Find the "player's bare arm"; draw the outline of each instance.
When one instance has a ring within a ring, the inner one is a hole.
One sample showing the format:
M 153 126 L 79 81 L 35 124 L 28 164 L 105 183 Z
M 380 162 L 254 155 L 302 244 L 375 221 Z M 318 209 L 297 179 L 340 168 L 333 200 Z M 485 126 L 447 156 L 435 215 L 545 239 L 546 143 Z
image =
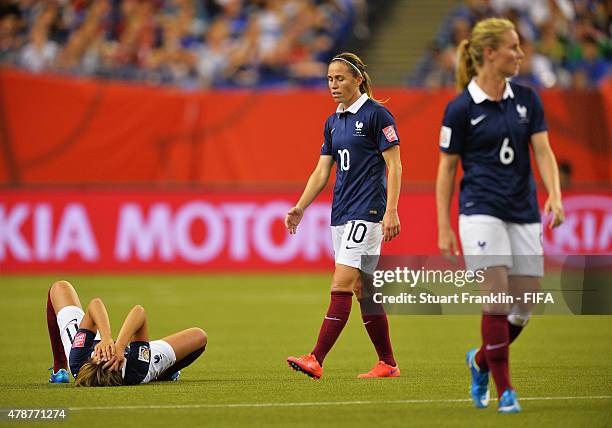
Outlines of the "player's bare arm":
M 116 348 L 122 350 L 127 346 L 130 341 L 148 341 L 148 330 L 145 311 L 143 307 L 139 305 L 135 305 L 128 314 L 119 332 L 116 343 Z M 121 370 L 125 360 L 123 352 L 118 352 L 109 362 L 105 364 L 105 368 L 110 367 L 111 371 Z
M 295 207 L 291 208 L 288 212 L 285 219 L 285 224 L 290 234 L 295 234 L 298 226 L 303 216 L 305 209 L 309 206 L 325 187 L 329 179 L 332 167 L 334 162 L 332 156 L 326 155 L 321 155 L 315 169 L 309 178 L 305 188 L 300 198 Z
M 385 214 L 382 221 L 383 234 L 385 242 L 388 242 L 400 234 L 401 229 L 400 222 L 397 208 L 398 204 L 401 187 L 402 173 L 402 169 L 400 153 L 400 148 L 397 144 L 382 153 L 388 171 L 387 194 L 387 202 Z
M 548 195 L 544 208 L 544 214 L 547 215 L 552 212 L 553 216 L 549 224 L 549 228 L 553 228 L 562 224 L 564 220 L 564 213 L 562 204 L 559 175 L 558 168 L 554 154 L 550 146 L 548 138 L 548 133 L 545 131 L 532 135 L 531 139 L 531 143 L 534 153 L 537 166 L 547 191 Z
M 89 304 L 81 322 L 80 327 L 94 332 L 99 331 L 101 340 L 95 347 L 93 357 L 94 361 L 109 361 L 115 354 L 115 345 L 112 336 L 110 323 L 107 311 L 103 301 L 99 298 L 94 298 Z
M 456 154 L 449 154 L 440 152 L 439 164 L 436 182 L 436 198 L 438 225 L 438 246 L 443 256 L 459 255 L 457 240 L 456 236 L 451 226 L 450 217 L 450 209 L 451 201 L 454 190 L 454 183 L 456 174 L 457 166 L 460 156 Z

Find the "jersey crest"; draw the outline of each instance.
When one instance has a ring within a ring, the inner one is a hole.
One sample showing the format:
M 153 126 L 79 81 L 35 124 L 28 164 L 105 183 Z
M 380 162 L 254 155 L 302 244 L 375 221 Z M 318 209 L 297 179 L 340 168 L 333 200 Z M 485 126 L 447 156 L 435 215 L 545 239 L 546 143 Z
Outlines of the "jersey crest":
M 382 130 L 388 142 L 390 143 L 398 140 L 398 138 L 394 128 L 393 125 L 389 125 Z
M 80 332 L 76 334 L 76 335 L 73 342 L 73 348 L 83 348 L 85 343 L 86 336 L 85 332 Z

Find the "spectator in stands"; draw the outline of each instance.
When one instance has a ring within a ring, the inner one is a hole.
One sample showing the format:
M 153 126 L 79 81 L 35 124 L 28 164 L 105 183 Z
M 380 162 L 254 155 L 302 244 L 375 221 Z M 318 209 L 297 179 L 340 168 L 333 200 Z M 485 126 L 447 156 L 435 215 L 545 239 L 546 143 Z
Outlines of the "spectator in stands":
M 540 28 L 540 37 L 538 41 L 536 41 L 536 51 L 545 56 L 553 63 L 555 67 L 560 67 L 562 63 L 565 53 L 565 48 L 557 34 L 554 22 L 552 19 L 544 23 Z
M 574 46 L 572 52 L 570 52 L 570 68 L 574 73 L 574 86 L 579 87 L 595 87 L 608 75 L 610 60 L 603 58 L 600 54 L 600 49 L 595 38 L 591 34 L 585 35 L 578 46 Z
M 149 67 L 156 72 L 155 77 L 162 82 L 173 82 L 181 84 L 188 84 L 189 80 L 195 78 L 195 67 L 197 60 L 196 54 L 183 43 L 188 37 L 187 29 L 184 22 L 182 22 L 178 16 L 169 16 L 164 18 L 161 25 L 163 34 L 162 42 L 161 46 L 157 47 L 147 56 L 143 60 L 145 67 Z
M 19 50 L 23 44 L 23 38 L 20 34 L 20 30 L 23 25 L 20 9 L 15 4 L 4 2 L 0 4 L 0 64 L 16 64 Z
M 552 62 L 546 57 L 536 52 L 533 44 L 529 40 L 524 40 L 521 46 L 524 55 L 518 75 L 512 79 L 514 82 L 535 88 L 548 87 L 553 87 L 556 83 L 556 77 L 553 68 Z
M 202 2 L 194 0 L 173 0 L 151 1 L 125 0 L 120 2 L 105 0 L 50 2 L 35 0 L 0 0 L 0 62 L 16 63 L 19 56 L 24 67 L 34 70 L 56 68 L 65 71 L 94 75 L 184 84 L 201 80 L 203 86 L 286 82 L 289 75 L 296 82 L 312 80 L 314 75 L 320 76 L 321 64 L 326 65 L 339 40 L 349 33 L 354 17 L 359 15 L 361 31 L 367 21 L 362 14 L 367 13 L 367 0 L 286 0 L 210 0 Z M 209 27 L 218 19 L 226 20 L 226 24 L 220 24 L 209 34 L 210 40 L 202 40 Z M 25 28 L 26 40 L 32 40 L 26 51 L 19 35 L 20 27 Z M 230 50 L 231 54 L 226 59 L 221 56 Z
M 51 19 L 50 14 L 54 12 L 50 9 L 42 13 L 35 23 L 29 35 L 29 41 L 21 51 L 19 62 L 22 66 L 31 71 L 38 72 L 55 67 L 55 65 L 59 50 L 59 46 L 54 42 L 49 39 L 49 28 Z
M 198 50 L 196 69 L 201 86 L 205 88 L 212 86 L 215 82 L 219 83 L 225 79 L 232 71 L 233 65 L 239 62 L 235 55 L 236 49 L 229 37 L 231 29 L 229 20 L 221 16 L 212 23 L 206 36 L 204 45 Z
M 448 65 L 441 53 L 450 46 L 455 50 L 457 46 L 454 35 L 459 21 L 463 20 L 471 24 L 480 16 L 501 15 L 512 21 L 518 29 L 527 56 L 522 69 L 522 74 L 517 77 L 520 81 L 531 86 L 592 87 L 599 85 L 610 74 L 609 67 L 612 56 L 612 46 L 609 19 L 602 1 L 571 0 L 549 0 L 545 1 L 515 0 L 467 0 L 451 13 L 436 38 L 435 49 L 427 53 L 418 65 L 409 80 L 411 84 L 434 86 L 447 80 L 440 77 L 448 73 Z
M 475 25 L 475 23 L 482 19 L 492 16 L 495 13 L 490 4 L 490 0 L 465 0 L 464 5 L 459 7 L 456 11 L 454 15 L 454 19 L 459 18 L 465 19 L 469 21 L 471 26 Z
M 456 56 L 457 54 L 455 46 L 449 46 L 441 50 L 438 46 L 431 46 L 431 53 L 433 61 L 432 66 L 423 83 L 426 88 L 432 89 L 436 89 L 444 87 L 450 87 L 454 85 Z
M 59 58 L 59 66 L 64 69 L 77 71 L 82 68 L 85 57 L 89 55 L 95 55 L 93 50 L 96 43 L 104 30 L 105 19 L 110 10 L 110 4 L 108 0 L 95 0 L 92 4 L 81 24 L 70 36 L 66 45 Z

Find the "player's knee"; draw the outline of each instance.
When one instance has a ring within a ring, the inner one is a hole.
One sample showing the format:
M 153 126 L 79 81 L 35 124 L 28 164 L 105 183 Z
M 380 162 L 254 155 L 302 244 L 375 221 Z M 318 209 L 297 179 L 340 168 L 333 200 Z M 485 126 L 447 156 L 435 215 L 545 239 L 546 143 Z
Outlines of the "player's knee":
M 50 292 L 51 294 L 62 293 L 70 291 L 74 288 L 72 286 L 68 281 L 62 280 L 60 280 L 53 283 L 50 288 Z
M 524 327 L 526 326 L 529 321 L 530 317 L 530 313 L 522 313 L 518 314 L 514 313 L 512 313 L 508 315 L 507 319 L 509 323 L 515 326 Z
M 103 305 L 103 302 L 101 298 L 98 297 L 94 297 L 96 298 L 92 298 L 89 302 L 89 305 L 87 306 L 98 305 Z
M 202 347 L 206 346 L 208 338 L 207 334 L 205 331 L 200 328 L 195 327 L 191 329 L 191 333 L 193 336 L 198 348 L 202 348 Z
M 332 282 L 331 291 L 332 293 L 337 292 L 347 292 L 351 293 L 353 290 L 353 284 L 350 282 L 335 280 L 333 281 Z
M 142 314 L 146 316 L 146 312 L 144 307 L 142 305 L 138 304 L 136 305 L 134 305 L 131 311 L 135 313 L 137 313 Z

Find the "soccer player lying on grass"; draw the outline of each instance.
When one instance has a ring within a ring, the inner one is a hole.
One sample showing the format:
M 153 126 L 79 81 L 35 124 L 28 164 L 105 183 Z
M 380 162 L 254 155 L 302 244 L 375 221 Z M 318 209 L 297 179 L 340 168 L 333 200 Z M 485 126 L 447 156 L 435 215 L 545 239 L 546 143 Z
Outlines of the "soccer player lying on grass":
M 147 323 L 144 308 L 139 305 L 134 306 L 128 314 L 115 341 L 113 341 L 108 313 L 101 299 L 94 298 L 83 313 L 77 292 L 71 284 L 66 281 L 58 281 L 53 284 L 48 292 L 47 311 L 47 321 L 54 361 L 54 366 L 49 382 L 54 383 L 69 383 L 67 364 L 78 386 L 110 386 L 131 385 L 156 381 L 173 381 L 178 379 L 181 370 L 191 364 L 204 352 L 207 341 L 207 335 L 202 329 L 195 327 L 180 331 L 162 339 L 149 342 Z

